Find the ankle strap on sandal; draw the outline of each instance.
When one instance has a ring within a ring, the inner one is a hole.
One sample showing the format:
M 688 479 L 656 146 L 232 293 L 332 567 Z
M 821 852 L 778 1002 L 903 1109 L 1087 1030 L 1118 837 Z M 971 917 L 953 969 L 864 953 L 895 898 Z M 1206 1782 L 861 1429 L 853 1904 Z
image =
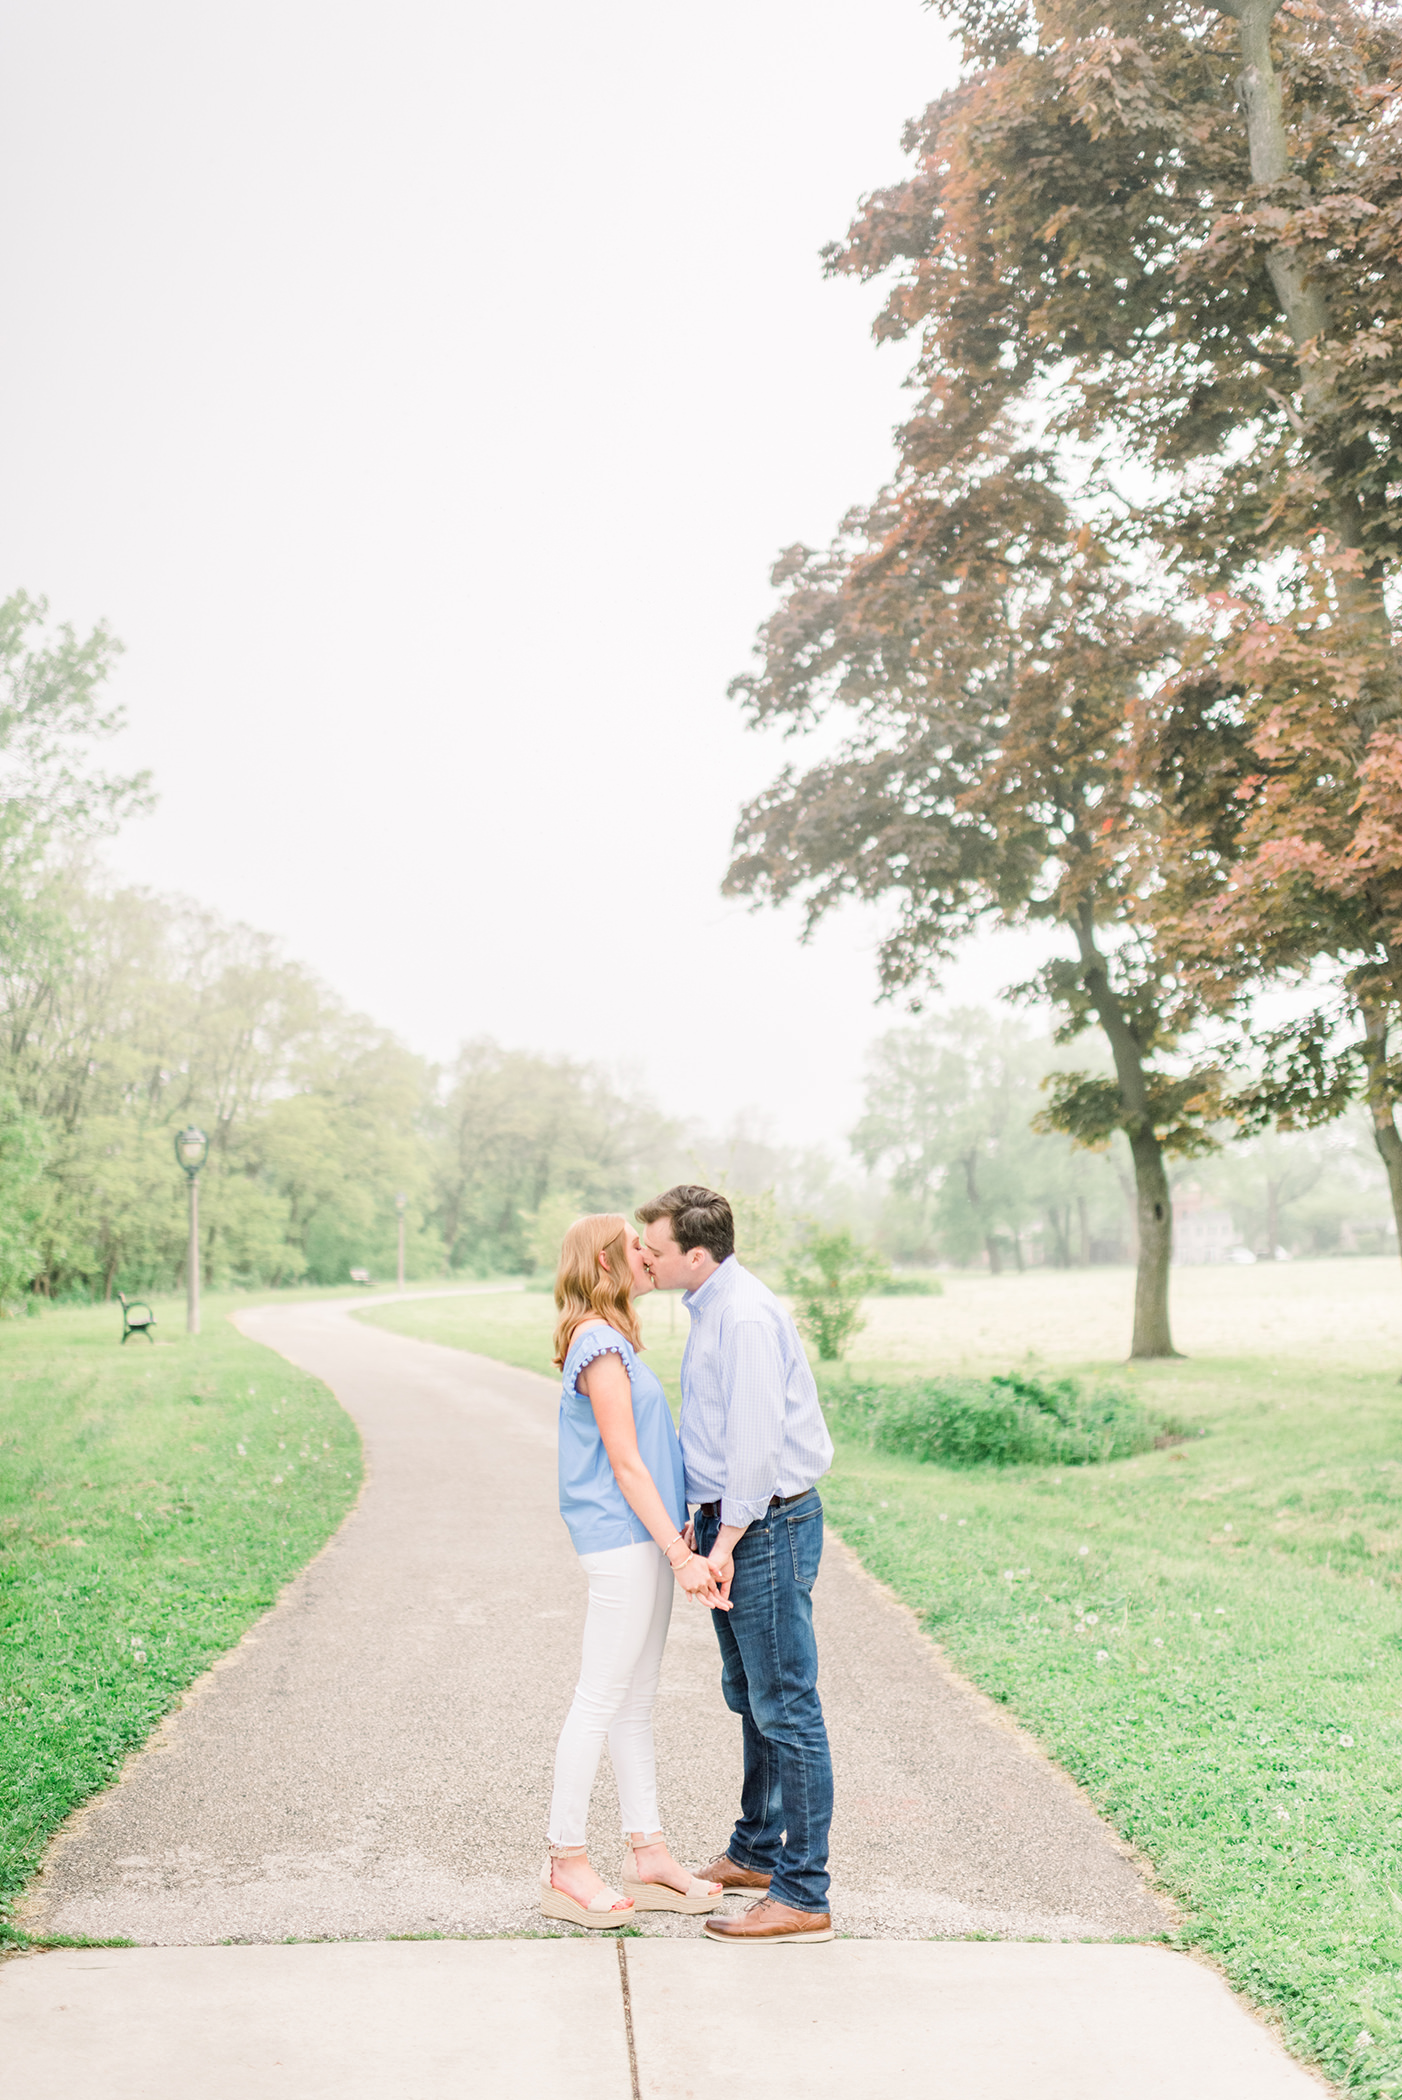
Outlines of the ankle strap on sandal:
M 560 1845 L 548 1843 L 548 1856 L 552 1859 L 563 1859 L 586 1856 L 587 1850 L 587 1845 Z

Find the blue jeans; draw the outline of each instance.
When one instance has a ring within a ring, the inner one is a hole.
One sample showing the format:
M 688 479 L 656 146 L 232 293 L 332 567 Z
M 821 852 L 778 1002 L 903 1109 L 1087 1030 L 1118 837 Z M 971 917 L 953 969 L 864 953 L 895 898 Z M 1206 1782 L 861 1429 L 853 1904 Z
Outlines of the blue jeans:
M 805 1912 L 828 1909 L 828 1843 L 833 1797 L 831 1757 L 817 1686 L 818 1659 L 812 1623 L 811 1590 L 822 1558 L 823 1510 L 816 1490 L 797 1501 L 775 1508 L 749 1527 L 735 1548 L 731 1611 L 711 1613 L 721 1650 L 723 1696 L 742 1722 L 744 1763 L 741 1814 L 727 1851 L 740 1866 L 771 1874 L 772 1899 Z M 697 1551 L 708 1554 L 719 1530 L 719 1519 L 697 1513 Z

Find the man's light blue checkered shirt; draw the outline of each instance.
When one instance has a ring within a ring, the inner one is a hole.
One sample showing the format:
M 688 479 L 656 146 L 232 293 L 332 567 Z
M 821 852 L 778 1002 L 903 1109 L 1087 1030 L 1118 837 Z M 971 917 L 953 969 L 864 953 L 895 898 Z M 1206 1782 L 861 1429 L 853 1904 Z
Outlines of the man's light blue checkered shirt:
M 722 1523 L 743 1526 L 762 1518 L 773 1496 L 790 1497 L 807 1489 L 831 1467 L 833 1448 L 819 1404 L 815 1381 L 793 1321 L 771 1291 L 731 1256 L 697 1289 L 683 1295 L 691 1323 L 683 1358 L 680 1432 L 688 1504 L 720 1501 Z

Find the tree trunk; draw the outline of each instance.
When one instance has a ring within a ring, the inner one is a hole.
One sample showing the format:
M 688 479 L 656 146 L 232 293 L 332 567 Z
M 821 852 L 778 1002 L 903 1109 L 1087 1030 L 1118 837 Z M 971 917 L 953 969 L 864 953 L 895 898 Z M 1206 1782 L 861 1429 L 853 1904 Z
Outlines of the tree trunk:
M 1261 187 L 1282 184 L 1292 173 L 1280 82 L 1270 47 L 1270 28 L 1283 0 L 1215 0 L 1218 11 L 1237 19 L 1244 65 L 1239 84 L 1245 115 L 1252 179 Z M 1337 408 L 1337 376 L 1334 363 L 1324 352 L 1330 337 L 1330 315 L 1323 289 L 1310 282 L 1305 261 L 1284 247 L 1266 252 L 1266 266 L 1281 313 L 1299 357 L 1300 396 L 1306 427 L 1292 414 L 1291 419 L 1308 445 L 1312 430 L 1327 432 Z M 1338 572 L 1334 579 L 1341 612 L 1373 639 L 1390 649 L 1391 631 L 1381 576 Z M 1331 504 L 1334 528 L 1343 547 L 1359 550 L 1364 542 L 1357 498 L 1340 493 Z M 1320 472 L 1329 477 L 1331 462 L 1327 446 L 1313 453 Z M 1374 714 L 1392 713 L 1393 695 L 1378 695 Z
M 1169 1313 L 1169 1280 L 1172 1250 L 1172 1206 L 1162 1149 L 1150 1126 L 1128 1133 L 1135 1170 L 1139 1254 L 1137 1268 L 1131 1358 L 1170 1358 L 1179 1355 L 1172 1343 Z
M 1077 1195 L 1081 1265 L 1088 1267 L 1091 1261 L 1091 1244 L 1087 1205 L 1084 1195 Z
M 1387 1083 L 1388 1021 L 1383 1009 L 1371 1006 L 1362 1008 L 1365 1030 L 1363 1056 L 1367 1073 L 1366 1100 L 1372 1124 L 1375 1144 L 1387 1175 L 1395 1223 L 1398 1231 L 1399 1250 L 1402 1254 L 1402 1137 L 1397 1130 L 1392 1099 Z
M 1051 1231 L 1054 1249 L 1054 1264 L 1057 1268 L 1069 1270 L 1072 1265 L 1072 1258 L 1070 1238 L 1070 1206 L 1048 1205 L 1046 1215 Z
M 977 1188 L 977 1152 L 971 1152 L 961 1156 L 959 1162 L 964 1171 L 967 1199 L 978 1223 L 988 1257 L 991 1275 L 1000 1275 L 1002 1270 L 1001 1254 L 995 1234 L 985 1223 L 984 1207 Z
M 1172 1343 L 1169 1313 L 1169 1282 L 1172 1248 L 1172 1208 L 1163 1151 L 1152 1125 L 1143 1049 L 1121 1004 L 1111 988 L 1105 962 L 1096 945 L 1092 910 L 1088 903 L 1082 906 L 1074 924 L 1088 997 L 1111 1048 L 1135 1177 L 1138 1254 L 1131 1358 L 1171 1358 L 1179 1355 Z
M 1267 1244 L 1266 1253 L 1268 1259 L 1274 1261 L 1279 1240 L 1279 1214 L 1281 1182 L 1278 1178 L 1267 1175 L 1267 1219 L 1266 1232 Z

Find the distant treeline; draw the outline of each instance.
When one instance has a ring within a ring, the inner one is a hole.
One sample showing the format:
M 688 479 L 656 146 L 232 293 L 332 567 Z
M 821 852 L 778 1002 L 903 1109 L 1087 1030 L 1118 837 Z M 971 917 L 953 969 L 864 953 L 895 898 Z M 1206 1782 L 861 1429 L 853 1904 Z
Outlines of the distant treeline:
M 0 1201 L 10 1217 L 8 1284 L 55 1296 L 174 1285 L 185 1260 L 184 1183 L 172 1152 L 175 1131 L 194 1122 L 211 1138 L 201 1182 L 202 1259 L 213 1283 L 345 1282 L 354 1266 L 394 1274 L 398 1193 L 406 1197 L 410 1272 L 529 1270 L 537 1259 L 542 1210 L 612 1207 L 634 1199 L 675 1133 L 647 1104 L 627 1099 L 588 1066 L 469 1043 L 448 1070 L 436 1069 L 366 1018 L 352 1014 L 305 969 L 282 958 L 268 938 L 194 907 L 127 890 L 108 895 L 71 879 L 48 890 L 55 924 L 24 970 L 6 956 L 3 1063 L 0 1067 Z
M 471 1041 L 447 1068 L 436 1067 L 345 1005 L 266 937 L 192 905 L 83 881 L 72 872 L 49 876 L 24 949 L 11 922 L 0 984 L 0 1279 L 5 1295 L 100 1296 L 175 1286 L 185 1259 L 184 1183 L 172 1153 L 175 1132 L 193 1121 L 211 1138 L 201 1182 L 202 1260 L 213 1284 L 346 1283 L 353 1268 L 394 1275 L 398 1194 L 405 1195 L 410 1276 L 549 1272 L 565 1225 L 583 1209 L 626 1208 L 678 1175 L 719 1180 L 734 1193 L 751 1260 L 779 1264 L 804 1218 L 848 1224 L 897 1263 L 1068 1267 L 1133 1258 L 1133 1184 L 1127 1159 L 1034 1129 L 1056 1052 L 1048 1038 L 1000 1014 L 968 1008 L 885 1033 L 871 1054 L 865 1112 L 852 1135 L 853 1169 L 820 1152 L 789 1152 L 742 1130 L 710 1141 L 589 1064 Z M 1257 1253 L 1380 1250 L 1387 1242 L 1387 1206 L 1367 1144 L 1345 1123 L 1313 1136 L 1263 1138 L 1183 1168 Z
M 868 1068 L 866 1110 L 852 1137 L 853 1151 L 886 1181 L 874 1219 L 877 1240 L 894 1260 L 981 1263 L 994 1270 L 1043 1264 L 1062 1268 L 1134 1260 L 1135 1186 L 1127 1144 L 1121 1132 L 1097 1149 L 1039 1129 L 1048 1103 L 1047 1081 L 1066 1057 L 1050 1037 L 1005 1014 L 967 1007 L 889 1031 L 875 1045 Z M 1318 1130 L 1240 1138 L 1233 1125 L 1222 1124 L 1218 1148 L 1173 1163 L 1174 1198 L 1221 1214 L 1237 1244 L 1259 1257 L 1393 1251 L 1396 1242 L 1386 1184 L 1362 1109 Z M 1186 1230 L 1182 1250 L 1192 1259 Z
M 1049 1040 L 1011 1017 L 967 1008 L 889 1031 L 875 1045 L 849 1169 L 825 1152 L 778 1149 L 742 1125 L 721 1139 L 674 1119 L 594 1065 L 473 1041 L 440 1069 L 346 1006 L 268 937 L 190 903 L 112 887 L 93 871 L 91 844 L 151 799 L 146 777 L 105 775 L 93 753 L 121 724 L 100 693 L 119 646 L 108 632 L 51 628 L 42 603 L 18 594 L 0 604 L 0 1301 L 160 1289 L 178 1283 L 185 1258 L 185 1187 L 172 1150 L 176 1131 L 194 1122 L 211 1140 L 201 1180 L 202 1263 L 213 1284 L 346 1283 L 353 1269 L 394 1274 L 398 1196 L 406 1198 L 408 1274 L 550 1272 L 565 1225 L 582 1210 L 627 1208 L 675 1178 L 709 1180 L 733 1193 L 744 1256 L 777 1270 L 806 1220 L 847 1227 L 899 1263 L 1077 1264 L 1132 1259 L 1133 1183 L 1122 1133 L 1098 1151 L 1036 1127 L 1057 1053 Z M 1345 1122 L 1321 1136 L 1263 1139 L 1190 1162 L 1199 1196 L 1228 1204 L 1240 1235 L 1260 1253 L 1381 1247 L 1389 1238 L 1377 1164 Z

